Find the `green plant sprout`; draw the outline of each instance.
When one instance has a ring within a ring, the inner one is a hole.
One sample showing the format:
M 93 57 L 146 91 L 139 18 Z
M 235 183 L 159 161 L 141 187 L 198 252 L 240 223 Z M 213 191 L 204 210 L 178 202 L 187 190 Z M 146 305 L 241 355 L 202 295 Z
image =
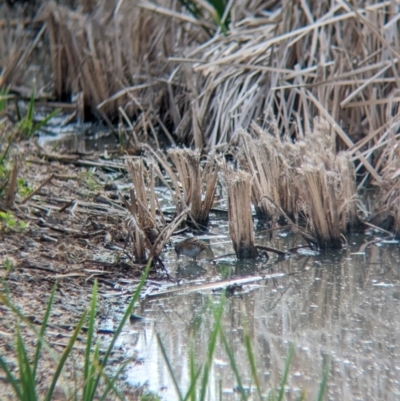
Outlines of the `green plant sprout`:
M 1 211 L 0 212 L 0 230 L 5 232 L 7 233 L 12 231 L 17 232 L 21 232 L 26 229 L 27 225 L 26 222 L 22 221 L 17 221 L 12 213 L 8 211 L 7 212 Z
M 24 197 L 28 196 L 31 192 L 32 190 L 29 186 L 25 179 L 21 177 L 20 176 L 17 180 L 17 184 L 18 194 Z
M 35 123 L 34 118 L 35 93 L 32 89 L 28 110 L 26 115 L 23 119 L 22 117 L 17 103 L 17 114 L 19 122 L 18 123 L 18 129 L 21 134 L 24 138 L 30 138 L 39 130 L 44 126 L 53 118 L 60 113 L 61 109 L 55 109 L 42 120 L 39 122 Z
M 13 266 L 13 265 L 10 259 L 8 258 L 6 258 L 4 262 L 4 266 L 7 272 L 10 272 Z

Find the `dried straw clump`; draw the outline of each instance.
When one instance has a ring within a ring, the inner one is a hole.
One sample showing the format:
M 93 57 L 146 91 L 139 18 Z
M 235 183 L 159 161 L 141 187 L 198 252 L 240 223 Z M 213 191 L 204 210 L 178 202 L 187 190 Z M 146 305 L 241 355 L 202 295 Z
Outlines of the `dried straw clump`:
M 400 204 L 399 200 L 400 196 L 400 144 L 398 139 L 392 134 L 391 137 L 391 146 L 388 146 L 386 152 L 383 153 L 382 157 L 385 161 L 385 165 L 383 177 L 383 183 L 379 186 L 379 190 L 376 197 L 377 201 L 371 215 L 370 223 L 393 233 L 400 239 Z
M 188 209 L 183 210 L 171 223 L 167 224 L 162 213 L 161 208 L 156 197 L 154 176 L 152 167 L 146 168 L 142 160 L 137 160 L 133 161 L 127 158 L 127 168 L 133 183 L 133 187 L 130 192 L 131 203 L 125 202 L 130 214 L 128 221 L 128 229 L 130 233 L 133 249 L 134 260 L 138 263 L 146 263 L 150 256 L 154 261 L 162 265 L 160 258 L 161 253 L 165 244 L 176 229 L 186 216 Z
M 295 220 L 299 226 L 305 224 L 311 238 L 322 248 L 340 248 L 342 244 L 342 235 L 360 225 L 357 208 L 357 201 L 355 181 L 355 170 L 348 153 L 341 152 L 337 156 L 335 151 L 336 143 L 329 124 L 323 120 L 315 120 L 313 134 L 293 143 L 287 137 L 280 138 L 273 129 L 267 131 L 252 123 L 252 136 L 241 131 L 242 149 L 238 155 L 239 163 L 252 175 L 252 199 L 259 217 L 276 220 L 278 216 L 286 218 L 291 225 Z
M 251 127 L 252 135 L 248 134 L 242 130 L 240 134 L 240 139 L 243 146 L 237 156 L 241 167 L 249 173 L 252 177 L 252 201 L 254 205 L 258 219 L 275 222 L 282 217 L 282 210 L 286 216 L 293 218 L 296 211 L 297 188 L 294 184 L 294 179 L 295 169 L 299 164 L 299 147 L 281 139 L 253 123 Z
M 177 170 L 177 178 L 181 185 L 184 201 L 186 205 L 190 205 L 190 215 L 196 224 L 203 228 L 207 227 L 209 220 L 209 214 L 214 202 L 214 198 L 219 169 L 214 157 L 207 158 L 203 166 L 201 164 L 200 152 L 187 149 L 171 149 L 167 152 Z
M 300 176 L 302 177 L 299 188 L 301 197 L 303 201 L 300 203 L 302 212 L 307 216 L 308 225 L 308 229 L 317 241 L 319 247 L 324 249 L 329 248 L 341 249 L 342 245 L 338 209 L 338 200 L 335 191 L 335 174 L 326 171 L 323 164 L 315 165 L 311 165 L 304 164 L 301 168 Z
M 228 199 L 228 209 L 229 231 L 233 244 L 236 255 L 238 259 L 252 259 L 257 257 L 258 253 L 254 243 L 254 238 L 253 223 L 251 209 L 251 176 L 247 173 L 243 171 L 234 171 L 230 166 L 224 165 L 223 169 L 227 187 Z
M 306 150 L 303 156 L 302 164 L 297 169 L 297 176 L 294 182 L 297 187 L 299 195 L 298 212 L 306 217 L 308 228 L 316 239 L 320 248 L 342 248 L 342 236 L 351 229 L 361 226 L 357 210 L 357 198 L 355 182 L 355 170 L 348 153 L 342 152 L 336 155 L 334 149 L 334 136 L 329 134 L 329 126 L 323 121 L 315 122 L 315 127 L 313 137 L 308 137 L 301 146 Z

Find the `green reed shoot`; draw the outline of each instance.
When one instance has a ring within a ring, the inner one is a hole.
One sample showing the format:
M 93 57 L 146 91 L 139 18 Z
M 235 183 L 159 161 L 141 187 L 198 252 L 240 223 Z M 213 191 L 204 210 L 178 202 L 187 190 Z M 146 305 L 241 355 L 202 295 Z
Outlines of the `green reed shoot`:
M 331 360 L 329 357 L 328 359 L 324 366 L 322 379 L 319 390 L 317 401 L 322 401 L 324 400 L 326 391 L 328 378 L 329 374 L 329 370 L 331 362 Z
M 19 121 L 18 126 L 19 131 L 24 138 L 30 138 L 44 126 L 53 118 L 60 113 L 61 109 L 55 109 L 42 120 L 38 122 L 34 122 L 35 91 L 32 90 L 27 112 L 26 116 L 22 118 L 18 105 L 16 102 L 17 108 L 17 113 Z

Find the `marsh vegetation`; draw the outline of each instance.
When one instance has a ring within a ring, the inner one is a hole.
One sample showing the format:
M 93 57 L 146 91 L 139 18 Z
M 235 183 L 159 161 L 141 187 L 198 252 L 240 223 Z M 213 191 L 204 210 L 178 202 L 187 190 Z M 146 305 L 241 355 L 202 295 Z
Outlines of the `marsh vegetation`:
M 236 278 L 230 275 L 232 259 L 263 272 L 286 261 L 327 252 L 348 252 L 351 234 L 374 233 L 378 238 L 366 240 L 364 249 L 381 240 L 396 241 L 400 236 L 399 175 L 399 33 L 397 8 L 391 2 L 365 1 L 354 2 L 276 1 L 168 1 L 63 0 L 35 2 L 9 1 L 0 5 L 0 225 L 3 289 L 31 288 L 29 283 L 41 282 L 45 292 L 55 280 L 86 289 L 98 278 L 100 285 L 115 288 L 115 283 L 137 284 L 146 265 L 151 264 L 149 279 L 168 287 L 188 273 L 171 263 L 170 251 L 181 240 L 195 236 L 209 242 L 208 267 L 216 266 L 216 287 L 235 292 Z M 114 144 L 95 153 L 92 148 L 72 151 L 60 141 L 52 148 L 38 144 L 36 137 L 70 126 L 85 131 L 88 123 L 93 131 L 107 130 Z M 222 253 L 213 254 L 218 244 L 213 236 L 229 234 Z M 235 365 L 221 331 L 215 330 L 210 336 L 220 336 L 234 373 Z M 227 218 L 225 233 L 213 233 L 215 223 Z M 195 261 L 188 270 L 201 277 L 202 267 Z M 201 367 L 205 384 L 212 358 Z M 196 382 L 201 372 L 193 367 L 190 378 Z M 280 245 L 279 236 L 290 237 L 290 244 Z M 247 397 L 235 372 L 241 398 Z M 258 377 L 252 373 L 259 397 Z M 18 340 L 20 355 L 24 354 L 22 341 Z M 193 400 L 195 389 L 188 385 Z M 30 373 L 28 359 L 24 369 Z

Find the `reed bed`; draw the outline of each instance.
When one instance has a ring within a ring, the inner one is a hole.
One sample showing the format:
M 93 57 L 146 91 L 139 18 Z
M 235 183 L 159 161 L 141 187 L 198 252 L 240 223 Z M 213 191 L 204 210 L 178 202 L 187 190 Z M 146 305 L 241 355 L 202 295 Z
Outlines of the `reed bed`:
M 128 126 L 135 133 L 151 133 L 159 145 L 159 136 L 163 133 L 171 144 L 194 145 L 197 149 L 228 150 L 236 143 L 243 144 L 244 169 L 250 173 L 253 181 L 252 198 L 258 217 L 273 221 L 283 213 L 296 220 L 300 214 L 309 220 L 312 201 L 293 182 L 292 176 L 298 175 L 305 184 L 312 169 L 318 175 L 322 165 L 332 177 L 315 179 L 327 192 L 319 196 L 327 196 L 332 185 L 334 196 L 326 205 L 337 204 L 338 229 L 342 234 L 358 224 L 353 163 L 359 178 L 359 187 L 378 184 L 382 188 L 390 188 L 391 182 L 386 172 L 390 167 L 390 148 L 398 139 L 398 104 L 399 100 L 397 65 L 400 61 L 397 10 L 391 2 L 363 1 L 353 4 L 336 1 L 315 3 L 310 0 L 294 3 L 282 0 L 269 5 L 259 2 L 228 2 L 219 22 L 210 3 L 199 1 L 200 13 L 190 12 L 179 2 L 137 0 L 133 2 L 99 0 L 94 8 L 91 1 L 82 1 L 75 9 L 67 2 L 45 2 L 31 22 L 37 27 L 34 35 L 22 36 L 24 24 L 12 26 L 0 20 L 0 57 L 3 65 L 2 86 L 11 86 L 22 94 L 23 73 L 33 62 L 32 54 L 41 47 L 51 61 L 52 76 L 43 80 L 52 84 L 54 97 L 64 100 L 75 99 L 84 118 L 99 116 L 111 125 L 120 119 L 120 126 Z M 326 120 L 332 140 L 328 160 L 305 151 L 307 147 L 316 142 L 314 120 L 317 116 Z M 182 194 L 175 195 L 181 212 L 190 201 L 192 219 L 207 220 L 199 215 L 199 197 L 184 187 L 182 176 L 170 188 L 176 192 L 182 183 Z M 250 143 L 244 132 L 258 135 L 259 145 Z M 387 208 L 392 213 L 388 194 L 387 205 L 382 203 L 375 210 Z M 9 51 L 23 42 L 25 52 Z M 257 130 L 271 132 L 266 137 Z M 346 156 L 335 156 L 345 150 Z M 308 221 L 310 227 L 319 226 Z
M 199 2 L 200 12 L 196 17 L 178 3 L 164 0 L 125 2 L 99 0 L 95 8 L 85 6 L 85 1 L 76 9 L 46 1 L 34 21 L 42 26 L 52 62 L 53 86 L 56 97 L 67 99 L 74 95 L 81 99 L 87 115 L 99 115 L 108 122 L 124 113 L 138 122 L 137 130 L 148 131 L 157 126 L 174 142 L 212 148 L 229 144 L 238 134 L 240 128 L 248 130 L 254 120 L 264 128 L 268 110 L 273 110 L 280 134 L 292 139 L 300 139 L 312 134 L 312 123 L 315 116 L 325 117 L 337 135 L 336 150 L 349 150 L 357 165 L 357 172 L 363 167 L 367 182 L 371 179 L 381 182 L 380 172 L 384 166 L 379 157 L 383 147 L 388 145 L 386 133 L 391 129 L 399 101 L 397 65 L 399 61 L 397 12 L 392 2 L 361 1 L 354 5 L 338 1 L 314 3 L 310 0 L 294 3 L 282 0 L 269 5 L 259 2 L 229 2 L 224 12 L 224 24 L 218 25 L 215 21 L 212 6 L 205 2 Z M 30 62 L 29 54 L 18 56 L 15 62 L 9 53 L 1 55 L 5 65 L 4 84 L 17 83 L 21 74 Z M 32 39 L 32 49 L 38 44 Z

